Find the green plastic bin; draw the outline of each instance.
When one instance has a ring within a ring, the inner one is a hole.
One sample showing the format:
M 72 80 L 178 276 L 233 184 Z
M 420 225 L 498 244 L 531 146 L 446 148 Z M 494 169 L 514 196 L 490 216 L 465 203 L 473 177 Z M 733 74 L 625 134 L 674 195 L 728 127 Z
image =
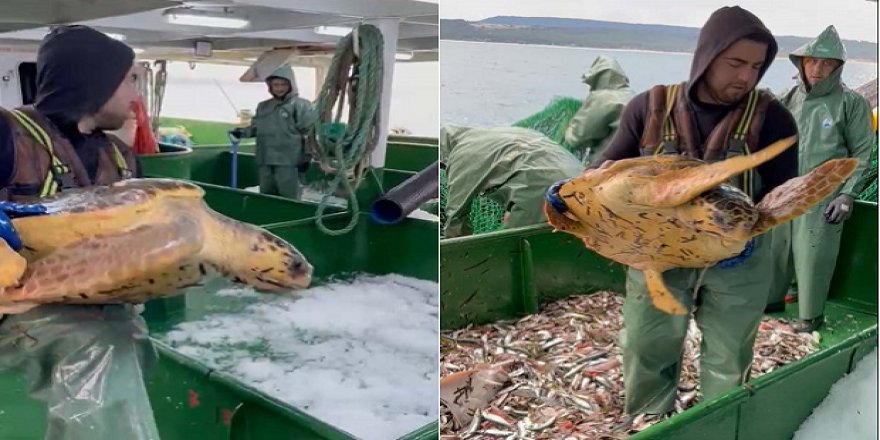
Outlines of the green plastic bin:
M 798 361 L 755 379 L 715 399 L 706 401 L 630 437 L 634 440 L 657 439 L 687 440 L 692 439 L 720 440 L 789 439 L 826 395 L 834 383 L 852 370 L 856 362 L 877 346 L 877 244 L 878 204 L 857 201 L 853 215 L 846 223 L 840 252 L 825 313 L 829 322 L 836 322 L 832 330 L 821 328 L 822 343 L 819 350 Z M 601 290 L 624 291 L 625 268 L 588 250 L 570 234 L 552 233 L 550 227 L 541 225 L 440 241 L 441 329 L 454 329 L 514 318 L 536 312 L 541 304 L 577 294 L 590 294 Z M 794 317 L 796 307 L 789 307 L 783 316 Z M 849 314 L 853 319 L 842 319 Z
M 190 179 L 191 175 L 190 170 L 190 163 L 192 152 L 191 148 L 183 146 L 169 144 L 159 143 L 159 153 L 144 155 L 138 155 L 138 160 L 142 170 L 143 174 L 148 176 L 167 177 L 182 179 Z

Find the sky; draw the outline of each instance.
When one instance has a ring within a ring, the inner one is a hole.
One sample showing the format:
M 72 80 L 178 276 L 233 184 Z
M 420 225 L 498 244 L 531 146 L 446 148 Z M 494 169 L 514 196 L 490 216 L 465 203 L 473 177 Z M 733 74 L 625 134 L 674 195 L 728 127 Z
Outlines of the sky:
M 807 37 L 814 37 L 832 23 L 842 38 L 847 39 L 877 42 L 877 2 L 862 0 L 742 0 L 738 2 L 729 2 L 714 0 L 679 0 L 669 1 L 647 0 L 627 0 L 619 2 L 595 0 L 440 0 L 439 5 L 441 19 L 463 19 L 473 21 L 497 15 L 581 18 L 630 23 L 661 24 L 700 28 L 713 11 L 723 6 L 739 5 L 759 17 L 775 36 L 787 35 Z

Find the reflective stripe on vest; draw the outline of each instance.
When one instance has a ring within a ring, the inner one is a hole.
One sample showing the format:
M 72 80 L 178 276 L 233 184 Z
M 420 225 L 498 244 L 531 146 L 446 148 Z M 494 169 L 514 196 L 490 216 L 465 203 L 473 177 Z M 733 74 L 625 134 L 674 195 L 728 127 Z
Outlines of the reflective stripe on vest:
M 55 176 L 70 173 L 70 168 L 66 165 L 55 155 L 52 141 L 50 136 L 40 126 L 24 113 L 15 109 L 10 112 L 28 132 L 40 143 L 46 148 L 51 160 L 50 166 L 39 193 L 39 197 L 44 197 L 54 195 L 58 189 L 58 182 Z
M 65 174 L 70 173 L 70 168 L 58 159 L 54 152 L 53 144 L 51 138 L 42 127 L 41 127 L 26 114 L 14 108 L 11 113 L 31 135 L 46 148 L 51 160 L 51 164 L 40 190 L 39 197 L 44 197 L 54 195 L 58 190 L 58 181 L 55 177 Z M 114 142 L 110 142 L 113 150 L 113 155 L 120 175 L 123 179 L 127 179 L 133 176 L 132 172 L 128 167 L 125 159 L 118 147 Z
M 728 145 L 741 143 L 743 154 L 749 155 L 750 151 L 746 137 L 748 133 L 748 129 L 753 120 L 759 95 L 757 89 L 752 89 L 747 98 L 746 107 L 731 137 L 728 141 Z M 676 135 L 675 128 L 670 117 L 678 90 L 679 84 L 674 84 L 666 87 L 666 109 L 663 120 L 661 141 L 655 150 L 653 155 L 659 155 L 664 151 L 664 147 L 670 143 L 674 142 Z M 753 196 L 753 189 L 754 173 L 753 169 L 748 169 L 743 174 L 743 189 L 751 199 Z
M 110 142 L 113 149 L 114 159 L 117 165 L 120 175 L 124 179 L 128 179 L 133 177 L 133 173 L 128 167 L 125 159 L 115 142 Z

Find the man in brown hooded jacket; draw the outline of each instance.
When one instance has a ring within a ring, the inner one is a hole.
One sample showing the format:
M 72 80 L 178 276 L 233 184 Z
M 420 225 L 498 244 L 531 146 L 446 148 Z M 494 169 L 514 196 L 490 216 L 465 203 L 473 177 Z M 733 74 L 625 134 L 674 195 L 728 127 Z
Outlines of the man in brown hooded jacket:
M 37 91 L 34 105 L 10 110 L 0 108 L 0 201 L 39 202 L 40 198 L 81 187 L 104 185 L 139 175 L 136 157 L 128 147 L 104 131 L 119 129 L 131 115 L 131 102 L 138 97 L 134 81 L 134 53 L 130 47 L 92 28 L 77 25 L 56 27 L 43 39 L 37 54 Z M 96 305 L 47 304 L 22 313 L 5 315 L 0 322 L 0 372 L 15 371 L 27 379 L 29 396 L 46 404 L 44 439 L 135 440 L 158 440 L 159 436 L 144 380 L 156 357 L 144 320 L 136 306 L 115 304 Z
M 634 97 L 622 113 L 619 127 L 603 153 L 591 167 L 600 167 L 605 161 L 658 154 L 680 154 L 710 162 L 757 151 L 780 139 L 797 134 L 797 127 L 789 111 L 768 92 L 756 90 L 756 85 L 769 67 L 777 52 L 776 40 L 759 19 L 741 7 L 723 7 L 712 14 L 701 30 L 688 81 L 670 86 L 657 86 Z M 702 333 L 700 383 L 704 398 L 713 398 L 741 384 L 748 379 L 754 341 L 768 296 L 773 274 L 767 236 L 758 236 L 742 255 L 707 269 L 698 285 L 699 271 L 688 269 L 671 270 L 664 273 L 664 280 L 677 299 L 694 311 L 695 320 Z M 622 338 L 626 412 L 631 415 L 642 413 L 659 415 L 673 411 L 679 382 L 683 345 L 690 317 L 667 315 L 651 306 L 642 272 L 629 268 L 627 277 Z M 797 175 L 797 146 L 792 146 L 774 159 L 741 176 L 734 182 L 757 202 L 772 189 Z

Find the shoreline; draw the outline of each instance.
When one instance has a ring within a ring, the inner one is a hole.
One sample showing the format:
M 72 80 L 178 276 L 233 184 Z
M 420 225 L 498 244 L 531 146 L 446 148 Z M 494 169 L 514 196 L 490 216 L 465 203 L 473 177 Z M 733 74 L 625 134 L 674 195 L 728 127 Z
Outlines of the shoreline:
M 678 55 L 692 55 L 692 52 L 671 51 L 667 51 L 647 49 L 633 49 L 619 48 L 593 47 L 574 45 L 560 45 L 546 44 L 520 43 L 489 41 L 463 40 L 445 39 L 440 39 L 440 42 L 466 43 L 471 44 L 495 44 L 540 47 L 553 48 L 585 49 L 589 50 L 623 52 L 629 52 L 652 53 Z M 877 60 L 857 58 L 849 58 L 847 63 L 855 62 L 869 64 L 878 64 Z M 782 59 L 788 60 L 787 55 L 777 56 L 775 60 Z

